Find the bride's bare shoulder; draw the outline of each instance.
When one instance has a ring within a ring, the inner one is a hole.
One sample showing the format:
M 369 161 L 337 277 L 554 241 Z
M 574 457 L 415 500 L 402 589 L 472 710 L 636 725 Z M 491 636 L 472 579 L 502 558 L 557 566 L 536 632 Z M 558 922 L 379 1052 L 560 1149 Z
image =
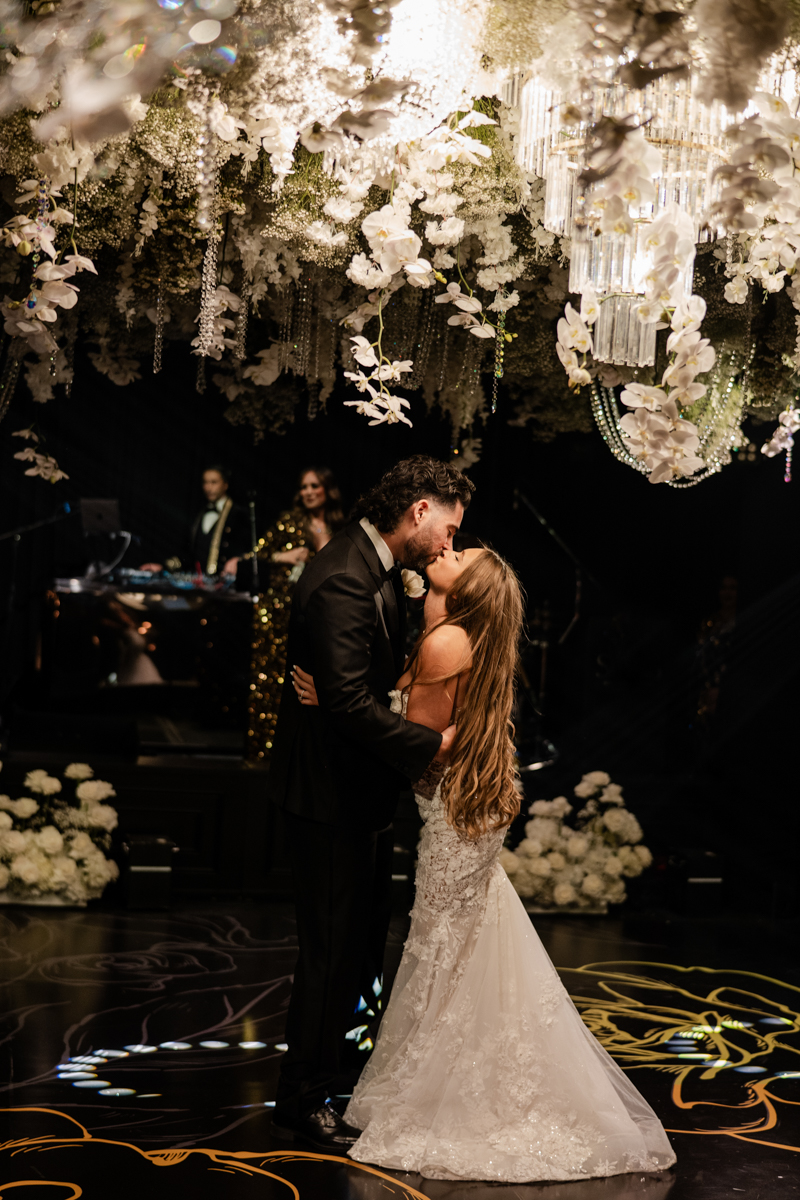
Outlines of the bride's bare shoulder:
M 471 654 L 471 646 L 468 636 L 460 626 L 448 624 L 436 627 L 423 641 L 420 652 L 420 683 L 426 678 L 435 679 L 452 675 L 464 670 L 468 664 Z

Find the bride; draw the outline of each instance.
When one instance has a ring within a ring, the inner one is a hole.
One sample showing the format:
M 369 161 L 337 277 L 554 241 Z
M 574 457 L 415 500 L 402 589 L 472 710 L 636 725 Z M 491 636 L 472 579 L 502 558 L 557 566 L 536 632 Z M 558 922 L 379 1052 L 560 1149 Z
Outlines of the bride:
M 676 1159 L 661 1123 L 631 1082 L 587 1029 L 564 988 L 498 858 L 506 830 L 520 808 L 510 724 L 517 653 L 523 615 L 520 585 L 509 564 L 489 548 L 447 551 L 427 569 L 430 585 L 425 607 L 425 629 L 391 698 L 392 710 L 439 731 L 457 720 L 458 733 L 448 766 L 438 778 L 428 772 L 414 788 L 423 822 L 410 933 L 373 1052 L 354 1090 L 344 1119 L 363 1132 L 349 1152 L 354 1159 L 435 1179 L 522 1182 L 577 1179 L 667 1168 Z M 302 672 L 306 703 L 314 703 L 313 682 Z

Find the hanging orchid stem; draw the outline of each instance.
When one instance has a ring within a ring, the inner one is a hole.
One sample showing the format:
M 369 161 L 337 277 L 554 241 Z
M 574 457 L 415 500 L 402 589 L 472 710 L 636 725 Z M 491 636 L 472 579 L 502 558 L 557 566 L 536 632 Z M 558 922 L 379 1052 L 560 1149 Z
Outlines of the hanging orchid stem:
M 460 243 L 456 249 L 456 264 L 460 280 L 465 287 L 470 298 L 474 296 L 474 291 L 470 286 L 462 272 L 460 264 Z M 495 331 L 496 339 L 498 336 L 498 325 L 496 325 L 486 317 L 483 307 L 481 305 L 481 312 L 482 324 L 491 328 Z M 500 289 L 500 293 L 504 294 L 504 287 Z
M 384 329 L 383 316 L 384 299 L 386 293 L 385 289 L 379 294 L 378 305 L 378 320 L 379 324 L 377 341 L 372 344 L 373 348 L 377 348 L 378 354 L 378 377 L 377 381 L 379 389 L 379 395 L 391 395 L 385 386 L 384 381 L 380 376 L 380 367 L 386 364 L 391 365 L 391 360 L 383 354 L 382 345 L 382 338 Z
M 77 225 L 78 182 L 78 170 L 76 165 L 74 172 L 73 221 L 70 233 L 70 243 L 74 254 L 78 255 L 78 250 L 75 238 L 75 232 Z

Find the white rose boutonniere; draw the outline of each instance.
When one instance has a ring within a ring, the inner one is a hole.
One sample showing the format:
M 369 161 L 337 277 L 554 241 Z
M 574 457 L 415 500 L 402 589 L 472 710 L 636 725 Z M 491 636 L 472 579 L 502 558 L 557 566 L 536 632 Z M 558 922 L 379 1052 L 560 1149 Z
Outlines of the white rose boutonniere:
M 425 593 L 425 586 L 422 578 L 418 573 L 413 570 L 407 569 L 402 569 L 402 580 L 404 589 L 406 596 L 412 599 L 416 599 L 422 597 Z

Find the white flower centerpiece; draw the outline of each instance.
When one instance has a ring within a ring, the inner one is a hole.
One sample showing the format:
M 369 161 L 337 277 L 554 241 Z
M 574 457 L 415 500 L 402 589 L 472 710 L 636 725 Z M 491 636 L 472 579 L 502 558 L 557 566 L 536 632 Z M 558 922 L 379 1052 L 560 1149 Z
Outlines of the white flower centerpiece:
M 626 808 L 621 789 L 603 770 L 585 774 L 574 790 L 575 797 L 587 801 L 576 817 L 574 827 L 565 823 L 574 808 L 564 795 L 552 800 L 538 800 L 530 806 L 529 813 L 532 818 L 525 826 L 525 837 L 514 850 L 503 848 L 500 861 L 529 911 L 540 912 L 553 911 L 605 913 L 608 905 L 622 903 L 626 898 L 625 879 L 640 875 L 652 862 L 651 851 L 641 843 L 643 831 L 636 817 Z
M 0 903 L 58 906 L 85 906 L 89 899 L 99 898 L 107 884 L 119 876 L 117 864 L 106 856 L 118 819 L 116 809 L 104 802 L 116 794 L 111 784 L 93 778 L 94 772 L 87 763 L 73 763 L 66 767 L 62 776 L 74 792 L 74 800 L 65 795 L 62 780 L 40 769 L 31 771 L 25 777 L 25 790 L 32 794 L 13 800 L 7 795 L 0 795 Z

